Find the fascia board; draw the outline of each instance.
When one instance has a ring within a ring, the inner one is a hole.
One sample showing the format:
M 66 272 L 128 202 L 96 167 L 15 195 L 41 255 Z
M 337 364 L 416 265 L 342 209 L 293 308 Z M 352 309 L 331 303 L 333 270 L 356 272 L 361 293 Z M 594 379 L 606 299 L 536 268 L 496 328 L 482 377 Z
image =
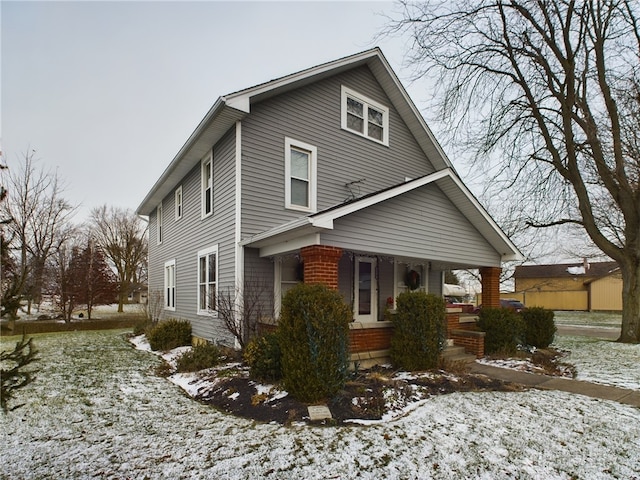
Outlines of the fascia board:
M 178 152 L 136 210 L 139 215 L 149 215 L 166 195 L 170 193 L 186 174 L 201 160 L 202 156 L 192 154 L 197 148 L 199 142 L 208 131 L 213 131 L 217 128 L 224 132 L 233 126 L 237 120 L 243 119 L 247 112 L 228 106 L 223 97 L 219 97 Z M 207 148 L 212 146 L 207 144 Z

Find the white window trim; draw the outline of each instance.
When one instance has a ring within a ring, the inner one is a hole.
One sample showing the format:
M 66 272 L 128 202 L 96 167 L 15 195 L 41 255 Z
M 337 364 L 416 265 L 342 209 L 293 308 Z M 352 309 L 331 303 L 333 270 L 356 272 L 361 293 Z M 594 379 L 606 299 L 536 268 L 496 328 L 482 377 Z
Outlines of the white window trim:
M 164 232 L 163 229 L 164 228 L 163 221 L 163 207 L 162 202 L 157 206 L 156 213 L 156 223 L 157 243 L 158 245 L 162 244 Z
M 180 220 L 183 215 L 183 195 L 182 184 L 175 191 L 174 197 L 175 205 L 175 220 Z
M 202 309 L 200 307 L 200 258 L 214 254 L 215 254 L 215 267 L 216 273 L 215 290 L 214 295 L 216 299 L 218 298 L 219 272 L 219 267 L 218 244 L 207 248 L 197 252 L 197 270 L 196 274 L 197 288 L 197 315 L 217 317 L 218 314 L 216 310 Z
M 167 261 L 164 265 L 164 310 L 175 311 L 176 309 L 175 305 L 176 301 L 176 263 L 174 259 Z M 168 289 L 172 287 L 173 293 L 173 305 L 171 305 Z M 170 272 L 171 270 L 173 278 L 172 279 L 167 275 L 169 270 Z M 172 280 L 173 285 L 170 285 L 170 280 Z
M 380 104 L 369 98 L 343 85 L 341 88 L 341 128 L 347 131 L 363 137 L 380 144 L 387 146 L 389 145 L 389 108 Z M 364 131 L 362 132 L 348 128 L 347 119 L 347 97 L 353 98 L 364 104 Z M 382 141 L 369 136 L 368 133 L 368 109 L 370 106 L 383 113 L 383 137 Z
M 285 208 L 288 209 L 307 212 L 317 212 L 317 147 L 285 136 Z M 309 170 L 309 207 L 297 205 L 291 203 L 291 148 L 295 148 L 309 152 L 310 161 Z
M 213 164 L 213 155 L 211 151 L 201 161 L 201 218 L 203 219 L 208 217 L 213 214 L 214 206 L 214 202 L 213 198 L 214 194 L 213 181 L 214 183 Z M 210 177 L 211 181 L 211 185 L 210 212 L 206 213 L 206 191 L 208 184 L 207 180 L 209 179 L 205 178 L 206 165 L 210 162 L 211 164 L 211 172 Z

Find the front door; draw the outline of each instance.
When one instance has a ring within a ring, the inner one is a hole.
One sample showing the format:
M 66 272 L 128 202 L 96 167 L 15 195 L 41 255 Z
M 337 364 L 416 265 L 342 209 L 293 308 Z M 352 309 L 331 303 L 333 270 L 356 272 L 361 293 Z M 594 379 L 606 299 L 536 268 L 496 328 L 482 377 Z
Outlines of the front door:
M 356 321 L 365 322 L 373 322 L 377 321 L 377 295 L 376 262 L 376 258 L 360 257 L 356 257 L 354 284 L 355 298 L 354 315 Z

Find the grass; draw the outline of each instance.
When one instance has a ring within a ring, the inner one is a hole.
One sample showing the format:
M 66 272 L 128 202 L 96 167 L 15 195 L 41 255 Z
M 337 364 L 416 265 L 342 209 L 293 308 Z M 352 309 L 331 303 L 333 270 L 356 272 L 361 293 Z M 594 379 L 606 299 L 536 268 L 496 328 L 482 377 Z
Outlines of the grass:
M 586 326 L 609 327 L 620 327 L 622 319 L 621 313 L 589 312 L 580 312 L 556 311 L 554 319 L 557 325 L 575 325 Z

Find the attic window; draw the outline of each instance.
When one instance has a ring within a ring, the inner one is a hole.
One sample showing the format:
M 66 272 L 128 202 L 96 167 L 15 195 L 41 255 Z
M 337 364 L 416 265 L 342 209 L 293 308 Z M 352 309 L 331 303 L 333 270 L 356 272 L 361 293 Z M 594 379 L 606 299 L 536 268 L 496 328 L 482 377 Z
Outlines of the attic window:
M 358 93 L 342 85 L 341 90 L 342 105 L 341 114 L 341 127 L 344 129 L 388 146 L 389 132 L 389 109 Z

